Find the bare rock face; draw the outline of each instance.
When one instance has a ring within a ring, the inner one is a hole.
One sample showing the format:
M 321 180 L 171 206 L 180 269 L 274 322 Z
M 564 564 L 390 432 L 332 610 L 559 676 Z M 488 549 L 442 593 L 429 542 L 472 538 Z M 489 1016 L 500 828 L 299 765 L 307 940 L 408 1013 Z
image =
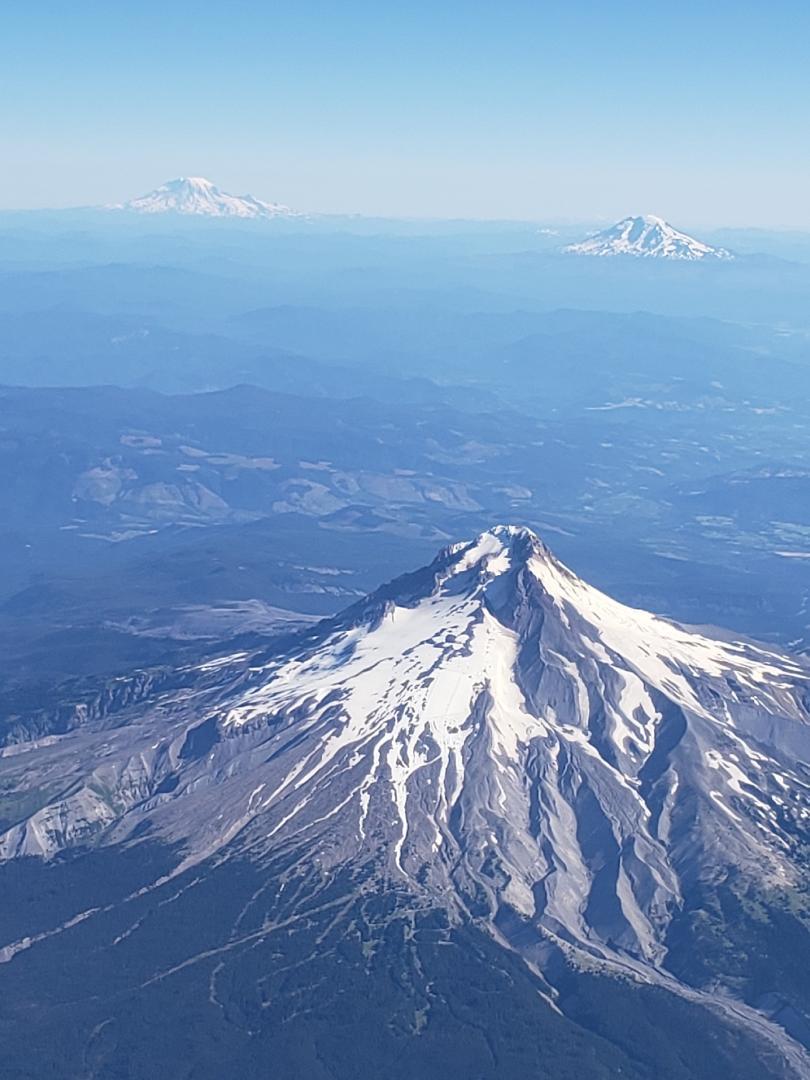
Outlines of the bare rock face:
M 673 946 L 698 895 L 733 884 L 734 896 L 785 897 L 803 886 L 810 805 L 810 670 L 806 662 L 748 642 L 713 637 L 620 604 L 578 579 L 528 529 L 502 526 L 444 550 L 429 567 L 396 580 L 340 616 L 297 634 L 271 653 L 235 654 L 181 672 L 113 708 L 74 715 L 65 734 L 27 737 L 22 723 L 0 759 L 3 805 L 24 807 L 16 816 L 4 809 L 0 853 L 8 861 L 28 854 L 47 858 L 87 843 L 102 848 L 131 845 L 145 831 L 177 847 L 176 865 L 161 882 L 211 860 L 247 859 L 256 867 L 284 862 L 285 897 L 307 882 L 307 901 L 338 878 L 358 889 L 406 897 L 409 910 L 443 911 L 453 925 L 473 925 L 528 963 L 553 1001 L 559 964 L 617 974 L 666 989 L 728 1016 L 773 1046 L 800 1076 L 808 1063 L 801 1046 L 718 968 L 703 987 L 673 957 Z

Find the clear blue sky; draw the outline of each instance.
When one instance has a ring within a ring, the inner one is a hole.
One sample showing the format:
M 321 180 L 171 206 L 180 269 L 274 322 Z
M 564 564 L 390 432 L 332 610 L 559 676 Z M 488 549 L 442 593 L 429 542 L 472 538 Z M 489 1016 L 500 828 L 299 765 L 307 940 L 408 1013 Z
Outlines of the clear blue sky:
M 810 226 L 810 3 L 784 0 L 603 2 L 387 2 L 162 2 L 10 0 L 0 26 L 0 207 L 47 206 L 117 201 L 141 193 L 176 175 L 206 175 L 230 192 L 247 191 L 306 210 L 379 214 L 557 219 L 614 218 L 629 212 L 658 212 L 678 224 L 773 224 Z

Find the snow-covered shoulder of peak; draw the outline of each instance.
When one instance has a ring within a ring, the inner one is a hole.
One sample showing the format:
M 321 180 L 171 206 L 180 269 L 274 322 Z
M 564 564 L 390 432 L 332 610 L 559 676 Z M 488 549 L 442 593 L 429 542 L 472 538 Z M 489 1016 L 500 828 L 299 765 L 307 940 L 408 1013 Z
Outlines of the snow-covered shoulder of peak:
M 233 195 L 223 191 L 204 177 L 181 177 L 169 181 L 151 192 L 122 204 L 115 208 L 143 214 L 177 214 L 193 216 L 251 218 L 266 218 L 299 217 L 298 213 L 281 204 L 265 202 L 251 195 Z
M 661 218 L 653 215 L 628 217 L 578 243 L 567 246 L 564 251 L 571 254 L 597 256 L 601 257 L 622 255 L 696 261 L 706 259 L 730 260 L 735 256 L 726 249 L 713 247 L 678 230 Z
M 722 679 L 729 676 L 748 691 L 768 693 L 795 687 L 795 681 L 808 679 L 808 666 L 756 644 L 709 636 L 646 611 L 626 606 L 580 579 L 558 559 L 532 530 L 521 526 L 499 525 L 479 535 L 475 540 L 449 547 L 436 561 L 447 564 L 436 577 L 435 593 L 458 591 L 458 584 L 450 579 L 468 576 L 467 590 L 479 591 L 486 605 L 497 615 L 505 602 L 511 605 L 517 596 L 525 596 L 527 587 L 536 587 L 535 605 L 546 604 L 560 618 L 581 651 L 603 660 L 620 659 L 663 692 L 675 695 L 679 704 L 698 713 L 706 711 L 681 672 L 688 671 L 693 682 L 695 678 Z

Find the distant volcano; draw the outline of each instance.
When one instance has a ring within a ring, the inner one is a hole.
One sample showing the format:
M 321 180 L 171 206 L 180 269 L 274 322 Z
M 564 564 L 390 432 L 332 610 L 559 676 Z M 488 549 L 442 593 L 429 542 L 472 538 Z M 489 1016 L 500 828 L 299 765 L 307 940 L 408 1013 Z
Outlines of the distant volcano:
M 612 256 L 621 255 L 694 261 L 705 259 L 733 260 L 734 255 L 726 249 L 712 247 L 676 229 L 664 220 L 652 215 L 628 217 L 581 242 L 569 246 L 564 249 L 567 253 L 594 256 Z
M 200 177 L 181 177 L 169 181 L 153 191 L 114 208 L 145 214 L 178 214 L 190 216 L 252 218 L 276 218 L 299 217 L 298 213 L 281 204 L 262 201 L 251 195 L 234 195 L 224 192 L 207 179 Z

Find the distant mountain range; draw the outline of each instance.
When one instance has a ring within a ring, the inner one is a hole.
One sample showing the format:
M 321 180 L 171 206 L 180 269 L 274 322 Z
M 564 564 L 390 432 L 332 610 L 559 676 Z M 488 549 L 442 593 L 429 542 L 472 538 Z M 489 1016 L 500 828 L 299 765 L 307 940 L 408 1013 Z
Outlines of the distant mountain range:
M 266 202 L 249 194 L 235 195 L 223 191 L 209 180 L 202 177 L 181 177 L 169 181 L 151 192 L 119 205 L 113 208 L 144 214 L 173 214 L 225 218 L 289 218 L 302 216 L 283 204 Z
M 570 254 L 604 257 L 624 255 L 626 256 L 694 261 L 708 259 L 729 260 L 735 256 L 726 249 L 711 246 L 676 229 L 662 218 L 652 215 L 626 217 L 612 226 L 595 234 L 581 242 L 567 246 L 564 251 Z
M 147 215 L 177 215 L 214 218 L 263 219 L 299 219 L 305 216 L 283 204 L 264 201 L 250 194 L 236 195 L 224 191 L 205 177 L 180 177 L 168 181 L 153 191 L 109 208 Z M 623 255 L 693 261 L 706 259 L 729 260 L 735 256 L 725 248 L 713 247 L 676 229 L 662 218 L 651 215 L 626 217 L 612 226 L 564 248 L 566 254 L 605 256 Z

